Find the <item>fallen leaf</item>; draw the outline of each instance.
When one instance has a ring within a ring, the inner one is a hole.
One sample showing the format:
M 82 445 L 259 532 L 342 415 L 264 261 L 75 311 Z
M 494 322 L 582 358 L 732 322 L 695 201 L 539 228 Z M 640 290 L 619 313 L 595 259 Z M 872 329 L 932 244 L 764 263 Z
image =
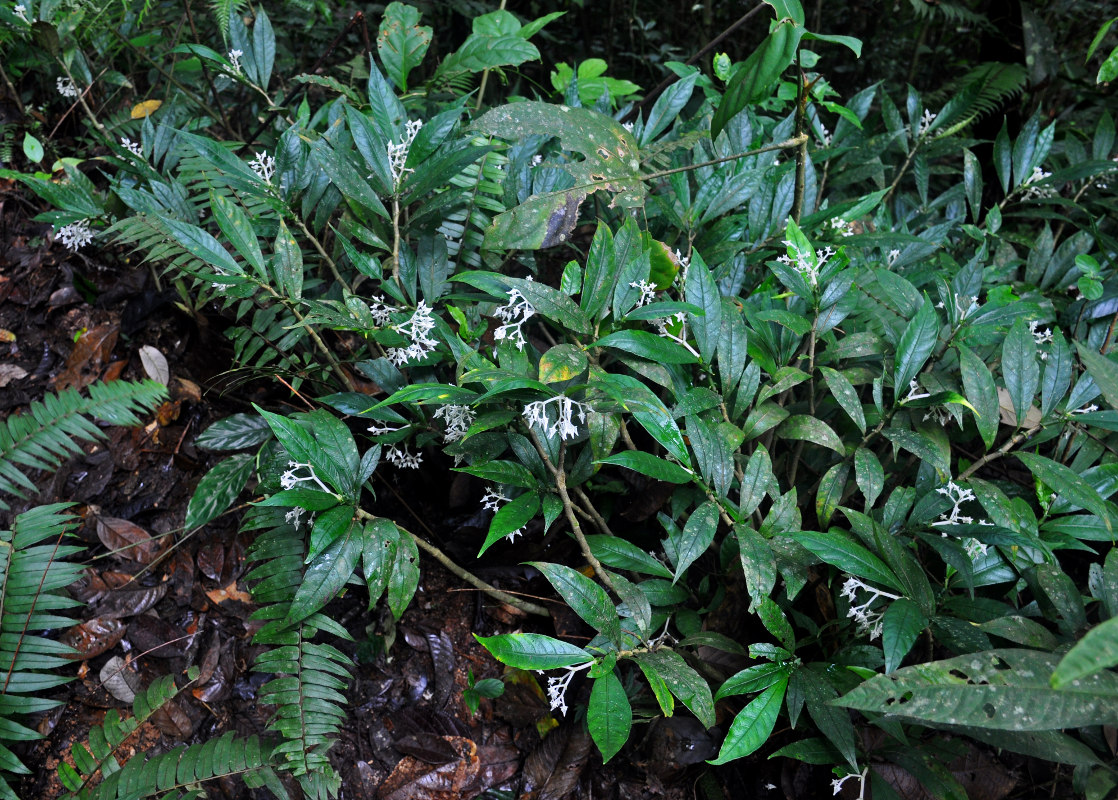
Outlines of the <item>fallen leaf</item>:
M 100 671 L 99 678 L 103 686 L 113 697 L 122 702 L 131 705 L 135 699 L 137 691 L 141 688 L 141 679 L 132 669 L 130 664 L 123 658 L 119 656 L 113 656 L 105 664 Z
M 247 603 L 251 602 L 251 597 L 249 593 L 237 589 L 235 580 L 225 587 L 206 591 L 207 596 L 214 604 L 219 604 L 225 600 L 235 600 L 241 602 Z
M 478 779 L 480 764 L 477 754 L 477 746 L 470 738 L 446 736 L 445 741 L 458 753 L 455 760 L 437 765 L 426 763 L 411 756 L 404 756 L 378 790 L 379 800 L 469 800 L 482 792 L 483 788 Z
M 62 634 L 61 641 L 78 651 L 70 657 L 76 660 L 83 660 L 96 657 L 116 646 L 125 635 L 126 625 L 118 619 L 97 617 L 70 628 Z
M 167 386 L 170 381 L 170 369 L 166 357 L 156 348 L 150 345 L 143 345 L 139 351 L 140 359 L 145 372 L 151 380 Z
M 53 388 L 59 391 L 72 387 L 83 388 L 101 376 L 101 367 L 108 363 L 119 334 L 119 325 L 107 323 L 85 331 L 78 339 L 65 364 L 63 369 L 52 381 Z
M 161 107 L 163 101 L 158 99 L 151 99 L 139 103 L 132 107 L 130 114 L 131 119 L 142 119 L 149 116 Z
M 17 365 L 6 363 L 0 365 L 0 388 L 6 387 L 13 380 L 20 380 L 28 375 L 27 371 Z
M 527 757 L 524 767 L 525 791 L 524 800 L 559 800 L 571 794 L 576 786 L 589 756 L 591 741 L 584 724 L 563 726 L 547 736 L 536 751 Z
M 145 565 L 150 564 L 163 553 L 167 546 L 168 540 L 164 538 L 155 539 L 143 528 L 127 520 L 110 517 L 99 517 L 97 521 L 97 534 L 102 544 L 115 554 Z

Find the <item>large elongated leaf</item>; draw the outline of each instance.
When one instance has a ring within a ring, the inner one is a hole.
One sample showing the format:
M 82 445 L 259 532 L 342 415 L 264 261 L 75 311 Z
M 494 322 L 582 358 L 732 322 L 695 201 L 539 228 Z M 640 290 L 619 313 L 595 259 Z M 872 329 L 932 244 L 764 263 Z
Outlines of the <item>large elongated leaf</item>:
M 595 680 L 592 688 L 587 714 L 587 723 L 591 736 L 601 752 L 604 762 L 608 762 L 621 748 L 628 739 L 632 724 L 632 710 L 625 691 L 615 672 L 611 671 Z
M 849 535 L 835 530 L 827 532 L 801 531 L 792 535 L 794 539 L 825 562 L 832 565 L 849 574 L 884 585 L 898 592 L 903 592 L 903 588 L 899 580 L 880 558 L 858 543 Z
M 387 7 L 378 33 L 377 42 L 378 53 L 389 77 L 402 93 L 407 91 L 407 81 L 410 71 L 421 63 L 432 39 L 432 27 L 419 25 L 420 15 L 419 11 L 413 7 L 399 2 L 392 2 Z
M 1021 425 L 1032 404 L 1040 379 L 1040 370 L 1037 362 L 1035 341 L 1022 317 L 1018 317 L 1004 342 L 1002 352 L 1002 370 L 1007 390 L 1014 408 L 1017 425 Z
M 749 755 L 754 752 L 766 742 L 773 731 L 788 684 L 788 677 L 785 675 L 766 689 L 737 714 L 723 743 L 717 758 L 707 762 L 716 765 Z
M 986 364 L 968 348 L 958 345 L 960 367 L 964 390 L 967 399 L 971 404 L 977 428 L 987 448 L 991 446 L 996 438 L 999 421 L 999 403 L 996 384 Z
M 907 391 L 910 383 L 916 376 L 924 365 L 937 344 L 940 322 L 929 299 L 925 297 L 923 303 L 917 313 L 907 325 L 898 342 L 894 376 L 894 390 L 898 399 Z
M 1051 676 L 1051 685 L 1057 689 L 1067 688 L 1080 679 L 1118 665 L 1118 617 L 1112 617 L 1093 628 L 1062 658 Z
M 1016 453 L 1017 457 L 1029 468 L 1033 475 L 1070 502 L 1093 513 L 1102 519 L 1108 531 L 1113 530 L 1108 505 L 1082 477 L 1070 468 L 1039 455 L 1028 453 Z
M 593 656 L 588 652 L 575 645 L 540 634 L 519 633 L 484 637 L 475 634 L 475 638 L 500 662 L 518 669 L 531 669 L 544 670 L 586 663 L 593 660 Z
M 577 615 L 620 647 L 621 633 L 619 619 L 614 606 L 605 590 L 592 580 L 579 572 L 563 565 L 543 562 L 528 562 L 542 573 Z
M 674 565 L 673 584 L 677 581 L 688 567 L 703 554 L 713 541 L 718 525 L 718 506 L 712 501 L 707 501 L 693 512 L 678 535 L 670 532 L 669 537 L 665 542 L 665 551 Z
M 192 530 L 208 523 L 227 509 L 244 487 L 254 467 L 254 460 L 252 454 L 236 454 L 218 463 L 200 480 L 188 505 L 184 526 L 188 530 Z
M 358 535 L 359 524 L 351 518 L 345 525 L 344 531 L 336 538 L 308 565 L 301 584 L 288 610 L 287 620 L 292 623 L 298 622 L 310 616 L 336 597 L 354 572 L 363 549 L 363 537 Z
M 673 695 L 686 705 L 707 729 L 715 724 L 714 704 L 708 684 L 679 654 L 667 648 L 663 648 L 652 652 L 638 653 L 634 658 L 648 677 L 650 672 L 663 682 Z

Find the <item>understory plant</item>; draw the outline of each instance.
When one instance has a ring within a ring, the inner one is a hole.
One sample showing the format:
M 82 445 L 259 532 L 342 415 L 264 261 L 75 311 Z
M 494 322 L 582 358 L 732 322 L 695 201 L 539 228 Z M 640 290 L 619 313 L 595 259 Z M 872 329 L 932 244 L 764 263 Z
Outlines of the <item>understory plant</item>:
M 494 512 L 478 555 L 503 539 L 561 531 L 579 555 L 572 563 L 530 562 L 593 632 L 581 645 L 530 631 L 479 638 L 508 667 L 545 671 L 551 709 L 569 713 L 575 683 L 590 682 L 585 722 L 605 761 L 625 747 L 636 722 L 689 712 L 706 728 L 728 722 L 714 765 L 762 752 L 831 767 L 837 792 L 848 779 L 887 797 L 898 767 L 938 799 L 966 796 L 945 763 L 969 741 L 1073 766 L 1075 790 L 1103 799 L 1118 782 L 1102 726 L 1117 725 L 1118 557 L 1114 556 L 1118 366 L 1115 362 L 1114 122 L 1109 114 L 1059 127 L 1038 113 L 987 143 L 971 137 L 972 124 L 1021 87 L 996 66 L 968 73 L 948 101 L 930 108 L 914 89 L 898 100 L 874 85 L 840 101 L 823 71 L 830 54 L 857 41 L 808 31 L 798 2 L 776 2 L 768 36 L 749 59 L 707 72 L 671 62 L 677 80 L 651 104 L 614 110 L 607 89 L 587 108 L 574 69 L 558 98 L 511 96 L 483 112 L 469 91 L 539 54 L 529 40 L 551 17 L 525 24 L 504 9 L 475 18 L 467 44 L 434 66 L 423 61 L 431 37 L 414 8 L 391 3 L 363 86 L 306 75 L 326 96 L 283 111 L 248 153 L 206 131 L 138 121 L 137 147 L 113 146 L 97 183 L 71 165 L 62 184 L 25 180 L 59 207 L 49 219 L 140 250 L 201 307 L 220 308 L 241 374 L 283 378 L 307 412 L 261 408 L 214 423 L 196 444 L 228 455 L 200 482 L 186 527 L 205 525 L 254 478 L 254 506 L 241 524 L 256 533 L 253 572 L 264 702 L 276 706 L 270 764 L 290 770 L 308 796 L 336 795 L 339 782 L 326 753 L 345 718 L 348 658 L 321 637 L 351 636 L 323 610 L 355 577 L 399 619 L 417 589 L 421 551 L 485 592 L 532 614 L 543 609 L 490 587 L 385 508 L 371 481 L 386 472 L 451 470 L 478 478 L 478 503 Z M 620 514 L 622 495 L 654 498 L 638 516 Z M 197 46 L 190 52 L 228 71 L 224 56 Z

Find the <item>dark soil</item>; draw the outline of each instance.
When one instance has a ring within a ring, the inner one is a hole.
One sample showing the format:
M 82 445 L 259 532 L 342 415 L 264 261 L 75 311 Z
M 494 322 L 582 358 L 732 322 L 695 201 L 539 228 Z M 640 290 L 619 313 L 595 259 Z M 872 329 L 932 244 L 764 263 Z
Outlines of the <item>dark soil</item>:
M 249 535 L 237 532 L 237 508 L 188 537 L 180 530 L 194 486 L 217 459 L 192 445 L 196 436 L 215 420 L 246 409 L 249 399 L 281 410 L 293 398 L 283 385 L 263 376 L 222 395 L 216 388 L 230 363 L 218 309 L 184 310 L 175 292 L 157 284 L 154 269 L 118 252 L 88 248 L 74 255 L 54 242 L 50 227 L 30 219 L 44 208 L 9 181 L 0 185 L 0 418 L 19 412 L 46 393 L 94 381 L 144 378 L 141 347 L 153 348 L 166 357 L 170 399 L 138 429 L 106 428 L 104 441 L 88 445 L 53 474 L 34 474 L 40 495 L 15 502 L 0 524 L 10 525 L 11 515 L 39 503 L 69 501 L 82 523 L 76 534 L 88 546 L 85 577 L 70 591 L 87 605 L 75 610 L 76 626 L 60 634 L 80 650 L 70 683 L 54 695 L 65 704 L 31 723 L 44 737 L 19 752 L 32 771 L 20 788 L 22 798 L 53 798 L 63 793 L 54 769 L 112 708 L 127 714 L 131 705 L 107 689 L 102 677 L 123 669 L 135 686 L 197 665 L 201 678 L 128 741 L 118 757 L 207 740 L 225 731 L 265 734 L 270 709 L 255 703 L 257 690 L 268 677 L 253 672 L 253 605 L 244 580 Z M 326 609 L 354 635 L 352 643 L 336 643 L 353 657 L 349 718 L 330 755 L 341 776 L 343 798 L 462 800 L 477 796 L 499 797 L 636 799 L 832 797 L 829 771 L 782 759 L 749 758 L 714 770 L 706 765 L 739 705 L 720 704 L 721 730 L 706 731 L 686 713 L 655 721 L 652 700 L 640 696 L 631 743 L 604 766 L 576 709 L 589 690 L 576 682 L 567 697 L 571 715 L 552 717 L 543 692 L 544 676 L 503 671 L 472 636 L 531 629 L 577 640 L 589 633 L 547 595 L 546 584 L 515 564 L 525 559 L 524 548 L 494 548 L 494 559 L 478 568 L 488 580 L 556 608 L 552 621 L 531 619 L 482 597 L 427 559 L 416 598 L 397 626 L 382 607 L 367 612 L 367 597 L 352 590 Z M 477 487 L 445 481 L 446 470 L 389 475 L 379 501 L 407 527 L 424 532 L 469 569 L 478 542 Z M 1052 775 L 971 750 L 952 768 L 974 798 L 1026 797 Z M 507 691 L 472 715 L 462 699 L 470 672 L 477 678 L 504 677 Z M 560 560 L 569 545 L 562 531 L 538 536 L 531 555 Z M 911 775 L 898 771 L 886 778 L 905 800 L 928 796 Z M 239 781 L 224 781 L 209 787 L 210 797 L 252 797 Z M 774 745 L 802 739 L 802 731 L 778 730 Z M 741 608 L 726 608 L 723 615 L 741 618 Z

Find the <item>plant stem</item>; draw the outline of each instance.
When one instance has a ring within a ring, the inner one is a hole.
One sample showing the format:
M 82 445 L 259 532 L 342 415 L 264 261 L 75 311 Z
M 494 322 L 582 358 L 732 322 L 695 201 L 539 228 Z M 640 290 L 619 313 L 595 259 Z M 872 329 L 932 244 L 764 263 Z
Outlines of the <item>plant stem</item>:
M 990 462 L 1007 454 L 1017 445 L 1034 435 L 1041 430 L 1042 426 L 1038 424 L 1026 430 L 1017 433 L 997 450 L 984 456 L 975 462 L 958 477 L 957 481 L 964 481 L 977 471 Z
M 334 261 L 328 254 L 319 240 L 309 229 L 299 214 L 293 214 L 293 217 L 299 229 L 307 238 L 312 244 L 323 260 L 337 283 L 338 283 L 348 292 L 352 293 L 352 289 L 340 274 Z

